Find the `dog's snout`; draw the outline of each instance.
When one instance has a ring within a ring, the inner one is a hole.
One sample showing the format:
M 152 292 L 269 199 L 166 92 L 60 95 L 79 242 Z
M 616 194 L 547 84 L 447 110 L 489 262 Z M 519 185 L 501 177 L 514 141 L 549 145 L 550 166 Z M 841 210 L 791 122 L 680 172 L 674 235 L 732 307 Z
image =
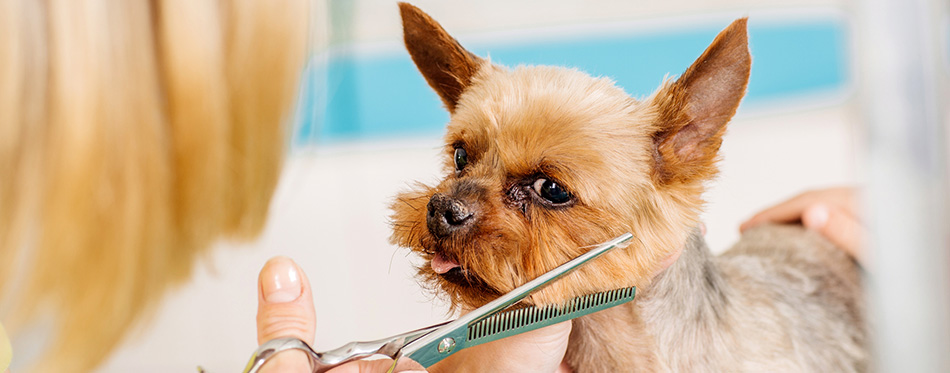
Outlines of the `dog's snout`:
M 427 227 L 432 234 L 438 237 L 445 237 L 469 225 L 473 219 L 474 215 L 470 208 L 468 208 L 464 202 L 441 193 L 436 193 L 430 199 L 427 206 Z

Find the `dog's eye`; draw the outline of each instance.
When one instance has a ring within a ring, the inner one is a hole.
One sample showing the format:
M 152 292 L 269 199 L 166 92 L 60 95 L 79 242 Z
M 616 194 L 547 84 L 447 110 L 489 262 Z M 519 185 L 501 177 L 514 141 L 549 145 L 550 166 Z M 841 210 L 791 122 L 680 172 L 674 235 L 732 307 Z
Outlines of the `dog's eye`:
M 463 148 L 456 148 L 454 155 L 455 166 L 457 171 L 460 171 L 468 164 L 467 153 Z
M 536 193 L 546 200 L 554 204 L 562 204 L 570 201 L 571 195 L 555 182 L 544 178 L 539 178 L 531 185 Z

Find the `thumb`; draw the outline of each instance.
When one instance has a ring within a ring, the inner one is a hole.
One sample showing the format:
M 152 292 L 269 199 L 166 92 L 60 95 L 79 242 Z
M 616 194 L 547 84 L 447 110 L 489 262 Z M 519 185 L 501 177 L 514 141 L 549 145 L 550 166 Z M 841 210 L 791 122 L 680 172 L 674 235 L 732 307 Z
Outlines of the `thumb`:
M 864 240 L 865 230 L 863 226 L 856 218 L 840 209 L 824 204 L 817 204 L 806 208 L 802 216 L 802 222 L 806 227 L 817 231 L 836 245 L 861 263 L 865 263 L 864 250 Z
M 306 275 L 289 257 L 273 257 L 265 264 L 259 275 L 258 290 L 257 337 L 258 345 L 275 338 L 292 337 L 300 339 L 309 344 L 313 341 L 315 330 L 315 314 L 310 285 Z M 311 368 L 306 354 L 298 350 L 289 350 L 276 355 L 262 367 L 261 372 L 310 372 Z

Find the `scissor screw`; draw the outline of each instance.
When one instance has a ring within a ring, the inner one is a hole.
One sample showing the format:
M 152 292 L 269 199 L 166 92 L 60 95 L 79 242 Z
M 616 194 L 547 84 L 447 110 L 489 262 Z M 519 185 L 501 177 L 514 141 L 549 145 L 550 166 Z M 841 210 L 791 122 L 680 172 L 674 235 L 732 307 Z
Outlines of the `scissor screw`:
M 438 348 L 439 353 L 448 353 L 452 351 L 454 349 L 455 345 L 455 341 L 454 339 L 450 337 L 446 337 L 439 343 Z

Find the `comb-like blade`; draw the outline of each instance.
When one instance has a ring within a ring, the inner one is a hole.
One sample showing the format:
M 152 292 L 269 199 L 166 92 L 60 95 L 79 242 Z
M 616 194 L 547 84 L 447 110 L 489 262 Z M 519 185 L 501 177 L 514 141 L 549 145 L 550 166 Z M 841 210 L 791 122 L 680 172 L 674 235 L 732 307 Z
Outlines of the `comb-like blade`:
M 503 310 L 588 262 L 619 246 L 626 245 L 634 236 L 629 233 L 624 233 L 553 269 L 493 300 L 469 313 L 462 316 L 417 339 L 410 342 L 401 349 L 395 361 L 401 356 L 408 356 L 424 367 L 428 367 L 461 349 L 469 345 L 466 339 L 469 326 L 485 319 Z
M 533 306 L 499 313 L 469 325 L 468 332 L 467 345 L 472 346 L 500 339 L 547 326 L 589 314 L 631 301 L 635 296 L 636 287 L 628 287 L 578 297 L 573 299 L 561 306 L 555 305 L 540 307 Z

